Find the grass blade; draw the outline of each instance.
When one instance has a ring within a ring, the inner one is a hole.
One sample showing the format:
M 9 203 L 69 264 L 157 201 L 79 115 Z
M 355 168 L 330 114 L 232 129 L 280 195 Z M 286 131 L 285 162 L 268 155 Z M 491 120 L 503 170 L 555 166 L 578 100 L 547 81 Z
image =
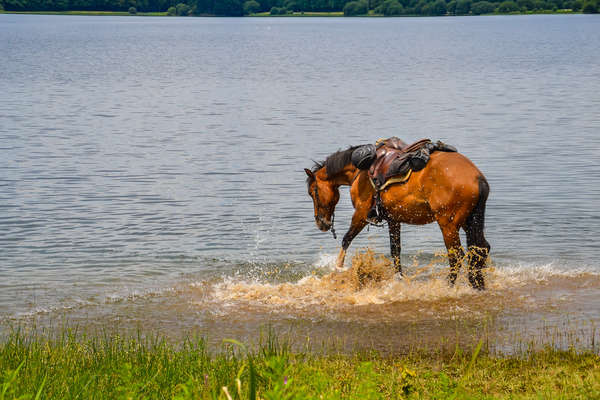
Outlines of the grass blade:
M 44 387 L 47 379 L 47 375 L 45 376 L 44 376 L 43 380 L 39 388 L 35 397 L 35 400 L 39 400 L 40 398 Z

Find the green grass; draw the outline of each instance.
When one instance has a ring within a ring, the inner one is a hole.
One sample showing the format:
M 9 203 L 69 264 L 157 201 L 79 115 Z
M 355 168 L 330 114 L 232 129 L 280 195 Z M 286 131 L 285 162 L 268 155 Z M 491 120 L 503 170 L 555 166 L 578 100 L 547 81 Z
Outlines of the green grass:
M 225 341 L 220 351 L 210 352 L 204 339 L 190 339 L 175 344 L 161 338 L 128 338 L 106 334 L 90 337 L 66 331 L 53 339 L 17 331 L 9 335 L 0 345 L 0 399 L 129 399 L 146 398 L 169 399 L 229 399 L 278 399 L 465 399 L 469 398 L 552 399 L 585 399 L 600 398 L 600 357 L 592 351 L 562 351 L 549 348 L 511 356 L 495 356 L 488 354 L 482 341 L 468 349 L 413 351 L 401 356 L 382 356 L 376 353 L 339 354 L 335 352 L 291 351 L 290 346 L 271 334 L 251 349 L 235 341 Z

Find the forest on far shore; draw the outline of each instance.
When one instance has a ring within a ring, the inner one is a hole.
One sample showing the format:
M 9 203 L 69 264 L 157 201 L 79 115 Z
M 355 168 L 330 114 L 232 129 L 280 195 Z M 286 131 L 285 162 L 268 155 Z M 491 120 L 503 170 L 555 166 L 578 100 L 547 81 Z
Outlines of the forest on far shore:
M 540 12 L 571 12 L 598 13 L 600 9 L 600 0 L 389 0 L 0 0 L 0 11 L 50 11 L 57 12 L 74 10 L 79 11 L 123 11 L 131 13 L 165 12 L 169 15 L 187 16 L 192 15 L 240 16 L 262 13 L 272 15 L 287 15 L 308 12 L 343 12 L 347 16 L 373 15 L 396 16 L 422 16 L 504 14 Z

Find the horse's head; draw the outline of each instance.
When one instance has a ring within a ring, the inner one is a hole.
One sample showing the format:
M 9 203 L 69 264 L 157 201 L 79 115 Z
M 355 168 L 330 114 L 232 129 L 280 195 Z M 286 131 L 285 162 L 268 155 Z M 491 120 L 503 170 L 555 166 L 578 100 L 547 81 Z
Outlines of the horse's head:
M 326 174 L 323 168 L 314 172 L 308 169 L 304 169 L 308 176 L 307 183 L 308 194 L 312 198 L 314 206 L 314 215 L 316 224 L 319 229 L 324 232 L 330 230 L 333 225 L 333 216 L 335 208 L 339 200 L 339 185 L 335 185 L 333 181 L 326 179 Z

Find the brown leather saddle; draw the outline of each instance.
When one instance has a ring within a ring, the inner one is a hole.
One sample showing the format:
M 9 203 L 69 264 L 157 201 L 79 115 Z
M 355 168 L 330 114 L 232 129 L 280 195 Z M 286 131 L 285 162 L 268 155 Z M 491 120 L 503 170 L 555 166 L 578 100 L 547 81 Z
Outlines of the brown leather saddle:
M 408 181 L 412 173 L 424 169 L 430 158 L 430 154 L 436 151 L 457 152 L 456 148 L 439 141 L 435 143 L 428 139 L 422 139 L 412 144 L 408 145 L 396 136 L 388 139 L 381 139 L 376 142 L 376 146 L 366 145 L 356 151 L 356 164 L 353 156 L 353 162 L 360 169 L 367 169 L 372 184 L 376 190 L 372 207 L 368 212 L 367 219 L 370 223 L 380 223 L 385 217 L 385 210 L 381 201 L 380 192 L 392 184 L 402 184 Z
M 401 176 L 408 178 L 410 173 L 424 168 L 429 158 L 429 154 L 436 150 L 437 144 L 432 143 L 430 139 L 422 139 L 412 144 L 408 145 L 400 139 L 396 137 L 377 141 L 376 159 L 369 169 L 369 176 L 374 186 L 378 190 L 382 190 L 390 178 Z M 395 182 L 400 183 L 401 181 Z
M 427 166 L 431 153 L 436 151 L 457 152 L 456 148 L 445 144 L 440 141 L 434 143 L 429 139 L 422 139 L 409 145 L 397 137 L 377 140 L 376 145 L 369 144 L 357 147 L 353 152 L 351 158 L 352 164 L 360 170 L 368 170 L 368 175 L 375 190 L 373 204 L 367 215 L 367 220 L 372 223 L 381 222 L 385 215 L 385 211 L 381 202 L 380 192 L 386 189 L 389 185 L 406 183 L 413 172 L 419 171 Z

